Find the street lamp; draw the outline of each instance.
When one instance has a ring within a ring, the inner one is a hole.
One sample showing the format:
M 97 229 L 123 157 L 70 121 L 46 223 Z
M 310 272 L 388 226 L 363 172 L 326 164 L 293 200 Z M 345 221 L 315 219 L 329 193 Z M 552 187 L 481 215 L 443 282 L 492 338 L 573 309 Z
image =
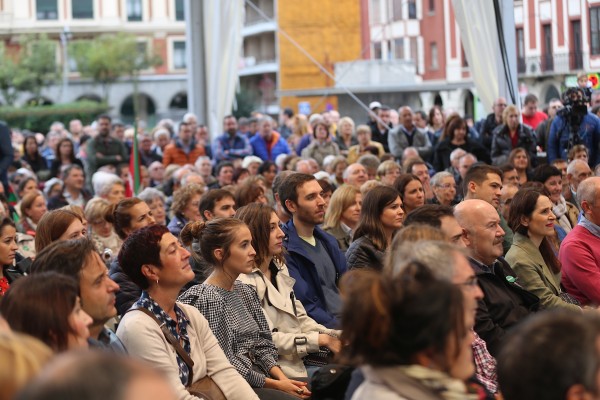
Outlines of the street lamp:
M 68 41 L 72 38 L 72 34 L 68 26 L 64 26 L 63 30 L 60 34 L 60 38 L 63 51 L 63 61 L 62 92 L 61 94 L 62 102 L 65 102 L 67 98 L 68 86 L 69 63 L 68 58 Z

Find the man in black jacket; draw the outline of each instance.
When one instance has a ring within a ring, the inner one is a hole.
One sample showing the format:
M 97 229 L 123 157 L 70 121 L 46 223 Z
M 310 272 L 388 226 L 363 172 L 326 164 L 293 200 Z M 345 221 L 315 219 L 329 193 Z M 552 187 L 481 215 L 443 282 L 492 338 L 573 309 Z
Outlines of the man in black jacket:
M 496 128 L 498 126 L 502 124 L 502 116 L 503 112 L 507 105 L 506 98 L 500 97 L 494 101 L 493 108 L 493 112 L 488 115 L 485 120 L 481 129 L 480 135 L 481 143 L 485 149 L 489 152 L 491 152 L 491 149 L 493 132 Z
M 470 263 L 477 277 L 480 287 L 484 294 L 484 299 L 479 301 L 475 325 L 475 330 L 486 343 L 489 351 L 493 356 L 497 355 L 505 337 L 507 330 L 519 323 L 538 308 L 539 300 L 536 296 L 522 288 L 517 281 L 517 276 L 503 257 L 503 242 L 504 232 L 500 225 L 500 218 L 495 208 L 486 201 L 473 199 L 464 201 L 455 207 L 455 215 L 463 230 L 463 240 L 471 252 Z
M 7 172 L 9 167 L 13 161 L 14 157 L 13 158 L 14 151 L 12 145 L 11 137 L 11 133 L 9 127 L 5 123 L 0 121 L 0 182 L 4 187 L 4 193 L 9 193 L 9 188 Z

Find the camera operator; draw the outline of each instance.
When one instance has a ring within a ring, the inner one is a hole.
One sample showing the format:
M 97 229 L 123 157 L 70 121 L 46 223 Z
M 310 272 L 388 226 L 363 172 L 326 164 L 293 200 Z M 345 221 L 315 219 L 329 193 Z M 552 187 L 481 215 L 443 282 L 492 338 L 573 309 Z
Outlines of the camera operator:
M 600 160 L 598 153 L 598 148 L 600 141 L 600 118 L 588 112 L 586 104 L 590 102 L 590 94 L 588 90 L 577 87 L 567 89 L 563 96 L 563 102 L 565 107 L 558 112 L 552 123 L 547 146 L 548 162 L 552 162 L 556 159 L 561 158 L 566 160 L 568 151 L 574 146 L 578 144 L 585 145 L 589 152 L 589 164 L 592 169 Z

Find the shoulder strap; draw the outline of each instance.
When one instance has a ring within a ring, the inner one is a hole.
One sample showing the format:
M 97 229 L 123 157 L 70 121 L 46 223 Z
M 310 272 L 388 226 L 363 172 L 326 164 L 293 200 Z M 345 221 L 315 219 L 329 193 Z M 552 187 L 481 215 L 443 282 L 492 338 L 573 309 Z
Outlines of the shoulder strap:
M 143 312 L 154 320 L 159 326 L 163 334 L 167 340 L 174 348 L 179 356 L 181 357 L 188 367 L 189 371 L 189 378 L 188 382 L 193 382 L 193 370 L 194 362 L 191 358 L 183 348 L 179 342 L 171 333 L 165 323 L 160 322 L 152 312 L 147 309 L 143 307 L 137 307 L 133 306 L 135 307 L 130 308 L 126 313 L 137 310 Z

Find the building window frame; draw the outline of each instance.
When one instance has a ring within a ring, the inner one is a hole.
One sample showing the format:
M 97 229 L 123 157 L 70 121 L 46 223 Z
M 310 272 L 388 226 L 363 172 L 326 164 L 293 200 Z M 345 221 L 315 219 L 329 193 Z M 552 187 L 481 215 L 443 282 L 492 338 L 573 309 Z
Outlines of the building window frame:
M 94 19 L 95 15 L 95 0 L 71 0 L 71 18 L 75 20 L 84 19 Z M 78 15 L 76 15 L 76 8 L 79 8 Z M 88 7 L 81 7 L 82 3 L 83 4 Z M 89 13 L 91 10 L 91 14 Z
M 439 68 L 439 51 L 438 49 L 437 42 L 430 42 L 430 69 L 433 70 L 438 70 Z
M 594 7 L 590 7 L 589 11 L 590 25 L 590 51 L 591 55 L 596 56 L 600 55 L 600 6 L 596 6 Z
M 128 22 L 140 22 L 144 20 L 144 0 L 125 0 L 125 11 L 126 17 Z
M 35 0 L 36 10 L 36 20 L 59 20 L 59 0 Z

